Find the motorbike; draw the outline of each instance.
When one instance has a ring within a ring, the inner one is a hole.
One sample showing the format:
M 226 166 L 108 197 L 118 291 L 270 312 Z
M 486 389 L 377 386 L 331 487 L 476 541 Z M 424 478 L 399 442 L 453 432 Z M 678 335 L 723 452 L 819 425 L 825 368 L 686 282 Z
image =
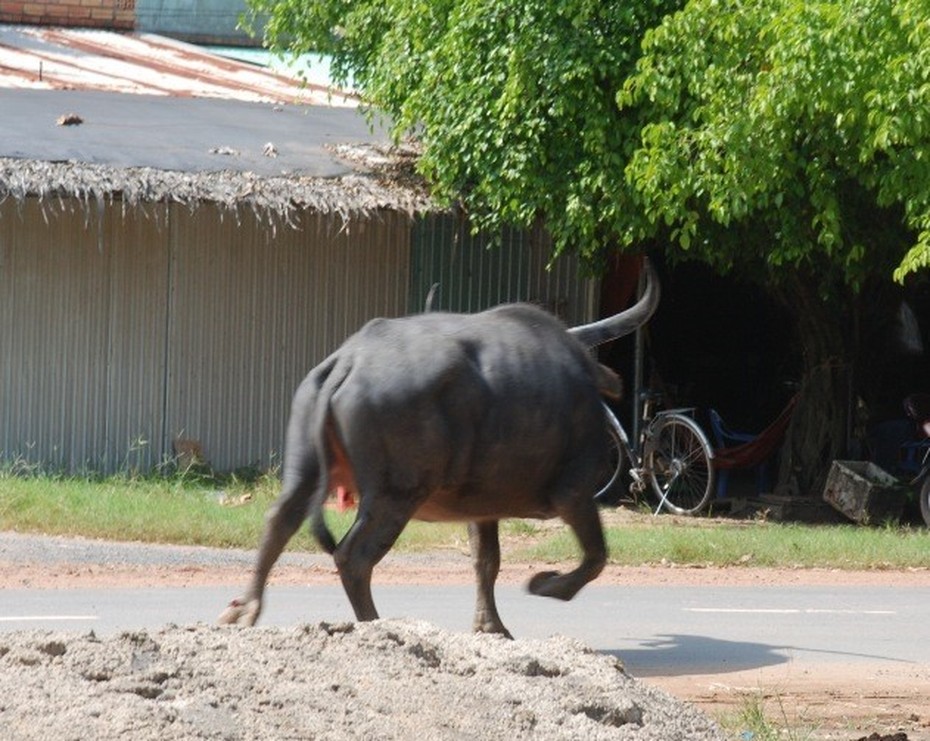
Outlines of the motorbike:
M 901 445 L 902 468 L 916 474 L 909 480 L 909 487 L 918 491 L 919 504 L 921 515 L 926 525 L 930 528 L 930 394 L 919 393 L 910 395 L 904 399 L 904 408 L 907 415 L 915 423 L 919 439 Z

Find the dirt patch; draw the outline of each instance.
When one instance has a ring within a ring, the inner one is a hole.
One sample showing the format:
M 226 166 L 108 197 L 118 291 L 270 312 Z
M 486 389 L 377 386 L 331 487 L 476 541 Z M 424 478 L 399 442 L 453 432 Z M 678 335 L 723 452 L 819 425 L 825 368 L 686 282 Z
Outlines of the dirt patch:
M 625 585 L 735 586 L 748 585 L 876 585 L 930 588 L 930 569 L 852 571 L 826 568 L 794 568 L 704 567 L 670 564 L 662 566 L 607 566 L 597 579 L 596 584 Z M 181 587 L 205 585 L 226 585 L 236 588 L 244 587 L 250 566 L 130 564 L 124 563 L 27 563 L 3 560 L 0 554 L 0 588 L 62 589 L 106 586 L 135 587 Z M 377 567 L 374 580 L 379 585 L 410 584 L 473 584 L 475 578 L 470 556 L 464 552 L 438 551 L 414 556 L 389 554 Z M 330 556 L 321 556 L 296 565 L 276 564 L 269 580 L 269 584 L 294 586 L 318 584 L 338 584 L 339 578 Z M 498 584 L 523 585 L 541 568 L 551 568 L 552 564 L 510 562 L 502 564 Z
M 749 707 L 761 707 L 770 723 L 794 729 L 794 738 L 816 741 L 853 741 L 875 734 L 877 738 L 904 733 L 903 741 L 930 741 L 930 716 L 927 699 L 930 695 L 930 667 L 877 666 L 864 670 L 863 665 L 826 664 L 815 672 L 768 669 L 709 675 L 650 677 L 647 681 L 676 696 L 687 700 L 717 719 L 732 718 Z
M 154 633 L 134 632 L 103 639 L 88 635 L 35 632 L 0 634 L 0 737 L 18 739 L 204 739 L 439 739 L 486 738 L 724 740 L 716 725 L 699 710 L 627 675 L 618 661 L 569 640 L 510 641 L 494 636 L 451 634 L 419 621 L 380 621 L 364 624 L 318 624 L 289 629 L 262 628 L 170 627 Z

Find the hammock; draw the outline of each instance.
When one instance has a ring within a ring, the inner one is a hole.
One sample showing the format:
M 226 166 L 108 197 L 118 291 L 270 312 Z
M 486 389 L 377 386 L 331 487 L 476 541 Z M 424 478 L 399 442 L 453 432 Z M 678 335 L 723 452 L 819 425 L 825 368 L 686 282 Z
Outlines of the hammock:
M 732 469 L 751 468 L 759 465 L 772 456 L 781 445 L 789 422 L 798 399 L 798 395 L 794 395 L 774 421 L 751 441 L 730 447 L 714 450 L 714 467 L 721 469 Z

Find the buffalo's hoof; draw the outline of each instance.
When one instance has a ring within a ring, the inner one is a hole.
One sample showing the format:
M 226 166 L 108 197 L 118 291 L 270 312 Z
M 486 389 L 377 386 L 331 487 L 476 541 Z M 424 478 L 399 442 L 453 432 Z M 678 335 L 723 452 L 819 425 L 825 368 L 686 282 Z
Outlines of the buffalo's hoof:
M 513 640 L 512 634 L 498 620 L 497 622 L 476 620 L 473 624 L 473 632 L 492 635 L 498 635 L 509 640 Z
M 261 600 L 255 599 L 245 601 L 235 598 L 218 618 L 218 624 L 236 624 L 248 627 L 254 626 L 258 618 L 261 611 Z
M 528 590 L 531 594 L 550 597 L 566 601 L 572 599 L 578 590 L 567 576 L 554 571 L 539 572 L 531 578 L 528 584 Z

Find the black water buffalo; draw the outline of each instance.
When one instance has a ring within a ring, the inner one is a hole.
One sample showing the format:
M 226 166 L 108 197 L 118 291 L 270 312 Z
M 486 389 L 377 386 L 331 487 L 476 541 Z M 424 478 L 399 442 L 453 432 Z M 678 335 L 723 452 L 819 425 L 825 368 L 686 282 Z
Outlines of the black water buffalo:
M 474 630 L 508 635 L 495 607 L 494 586 L 500 567 L 498 521 L 504 518 L 548 518 L 559 515 L 573 530 L 584 551 L 581 566 L 566 574 L 545 571 L 534 576 L 528 586 L 530 593 L 568 600 L 601 572 L 606 560 L 606 547 L 593 493 L 607 463 L 607 438 L 600 394 L 611 389 L 611 376 L 591 358 L 589 348 L 630 333 L 649 319 L 658 304 L 659 288 L 653 269 L 647 266 L 647 289 L 634 307 L 599 322 L 569 329 L 545 311 L 527 304 L 505 305 L 474 315 L 438 313 L 370 321 L 308 375 L 294 395 L 286 443 L 282 492 L 269 512 L 253 578 L 245 595 L 232 602 L 219 621 L 253 625 L 260 614 L 266 580 L 284 546 L 307 517 L 321 546 L 333 555 L 345 590 L 359 621 L 378 618 L 370 587 L 373 567 L 383 558 L 410 519 L 467 522 L 478 583 Z M 337 544 L 322 518 L 325 499 L 339 485 L 358 495 L 358 514 L 349 532 Z

